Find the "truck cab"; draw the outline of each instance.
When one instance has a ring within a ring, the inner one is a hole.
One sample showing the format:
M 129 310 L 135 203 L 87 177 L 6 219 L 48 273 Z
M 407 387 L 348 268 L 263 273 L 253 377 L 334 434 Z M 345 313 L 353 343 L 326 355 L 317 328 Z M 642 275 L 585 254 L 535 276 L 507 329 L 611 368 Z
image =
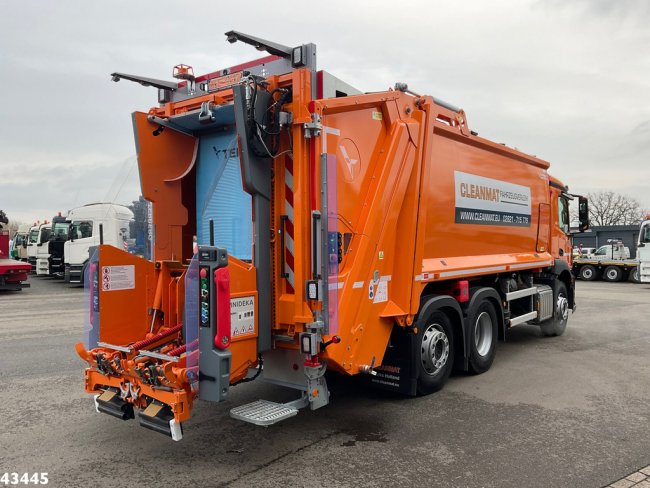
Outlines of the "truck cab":
M 39 253 L 43 243 L 46 242 L 49 237 L 49 226 L 47 222 L 44 223 L 37 224 L 30 229 L 27 251 L 28 261 L 31 266 L 31 271 L 35 273 L 37 272 L 37 260 L 42 251 Z
M 27 243 L 28 245 L 30 227 L 28 223 L 20 225 L 13 238 L 13 251 L 12 258 L 18 260 L 27 262 Z
M 46 276 L 54 275 L 62 278 L 64 274 L 64 260 L 63 262 L 64 242 L 68 240 L 69 223 L 64 216 L 60 213 L 53 217 L 49 230 L 48 240 L 42 246 L 37 253 L 37 275 Z
M 38 241 L 36 245 L 36 272 L 37 276 L 45 276 L 49 275 L 49 259 L 50 255 L 49 250 L 49 242 L 52 231 L 51 223 L 49 224 L 45 223 L 40 227 Z
M 67 218 L 68 238 L 64 243 L 64 272 L 65 280 L 71 283 L 83 283 L 83 272 L 88 261 L 91 247 L 99 245 L 100 241 L 106 244 L 125 250 L 128 244 L 130 223 L 134 217 L 133 212 L 124 206 L 110 203 L 98 203 L 87 205 L 70 210 Z
M 640 227 L 639 238 L 637 248 L 637 258 L 639 265 L 639 281 L 642 283 L 650 283 L 650 214 L 645 216 L 645 218 Z

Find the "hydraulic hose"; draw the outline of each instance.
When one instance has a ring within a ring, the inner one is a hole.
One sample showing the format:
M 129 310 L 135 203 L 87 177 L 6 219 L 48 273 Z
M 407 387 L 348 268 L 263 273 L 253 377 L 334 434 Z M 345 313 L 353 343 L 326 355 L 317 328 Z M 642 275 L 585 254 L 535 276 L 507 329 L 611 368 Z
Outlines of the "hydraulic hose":
M 188 344 L 184 344 L 182 345 L 177 347 L 171 350 L 166 352 L 167 355 L 172 356 L 179 356 L 187 351 Z M 199 342 L 197 338 L 196 340 L 192 341 L 189 345 L 190 350 L 198 348 L 197 347 Z
M 142 340 L 132 344 L 130 347 L 134 350 L 141 350 L 152 344 L 157 342 L 160 340 L 179 332 L 182 328 L 184 324 L 179 324 L 163 332 L 157 334 L 147 339 Z
M 186 351 L 186 347 L 187 347 L 185 344 L 168 351 L 166 354 L 170 356 L 178 356 Z

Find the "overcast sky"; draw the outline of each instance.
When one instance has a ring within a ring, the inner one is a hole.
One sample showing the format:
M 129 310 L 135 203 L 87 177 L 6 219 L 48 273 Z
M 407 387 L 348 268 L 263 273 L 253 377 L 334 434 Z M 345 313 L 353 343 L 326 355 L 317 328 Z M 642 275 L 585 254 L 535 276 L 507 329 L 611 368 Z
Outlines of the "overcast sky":
M 551 172 L 577 192 L 612 189 L 638 198 L 647 209 L 650 203 L 650 0 L 482 0 L 416 2 L 329 0 L 323 2 L 251 1 L 58 1 L 0 1 L 0 206 L 10 218 L 26 221 L 51 218 L 54 213 L 99 200 L 127 203 L 140 195 L 130 114 L 134 110 L 145 111 L 156 103 L 156 90 L 127 82 L 111 83 L 109 73 L 118 71 L 171 80 L 172 67 L 179 63 L 191 64 L 198 75 L 258 57 L 250 46 L 226 43 L 223 33 L 233 29 L 289 45 L 316 42 L 319 66 L 364 91 L 384 90 L 403 80 L 413 91 L 434 95 L 466 109 L 470 128 L 497 142 L 503 142 L 552 162 Z

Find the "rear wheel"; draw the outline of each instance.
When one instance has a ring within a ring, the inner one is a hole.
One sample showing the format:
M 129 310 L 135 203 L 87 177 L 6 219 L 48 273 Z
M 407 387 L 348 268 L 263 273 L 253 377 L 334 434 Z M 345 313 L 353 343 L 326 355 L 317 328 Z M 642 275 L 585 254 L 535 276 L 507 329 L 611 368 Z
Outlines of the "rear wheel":
M 588 281 L 592 281 L 596 280 L 597 276 L 597 272 L 595 267 L 591 265 L 586 265 L 581 267 L 579 273 L 579 277 L 583 280 Z
M 608 266 L 604 271 L 603 275 L 603 279 L 609 282 L 617 282 L 621 280 L 622 276 L 622 271 L 620 267 L 616 266 Z
M 480 374 L 486 372 L 491 366 L 495 357 L 498 332 L 497 316 L 493 304 L 488 300 L 483 300 L 478 305 L 475 310 L 470 313 L 470 344 L 469 367 L 470 371 L 475 374 Z
M 423 326 L 419 328 L 417 338 L 418 347 L 416 351 L 418 370 L 417 388 L 419 393 L 425 395 L 440 390 L 446 382 L 451 372 L 454 360 L 454 339 L 451 321 L 445 313 L 438 310 L 431 313 Z
M 629 273 L 628 280 L 631 282 L 638 283 L 640 282 L 639 273 L 639 268 L 640 267 L 636 266 L 631 269 Z
M 560 281 L 556 281 L 554 289 L 554 312 L 552 317 L 540 325 L 543 336 L 559 336 L 563 334 L 566 328 L 569 312 L 569 305 L 566 285 Z

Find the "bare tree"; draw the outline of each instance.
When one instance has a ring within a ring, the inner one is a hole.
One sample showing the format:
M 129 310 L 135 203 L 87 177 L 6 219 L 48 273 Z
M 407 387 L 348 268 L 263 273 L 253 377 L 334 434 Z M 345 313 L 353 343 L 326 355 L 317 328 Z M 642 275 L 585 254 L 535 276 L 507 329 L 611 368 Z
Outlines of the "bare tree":
M 9 219 L 4 211 L 0 208 L 0 224 L 3 224 L 4 229 L 8 230 L 11 237 L 17 231 L 19 227 L 23 223 L 18 221 Z
M 616 225 L 632 225 L 641 223 L 646 212 L 637 199 L 610 191 L 600 191 L 588 194 L 589 204 L 589 210 L 591 225 L 603 226 Z

